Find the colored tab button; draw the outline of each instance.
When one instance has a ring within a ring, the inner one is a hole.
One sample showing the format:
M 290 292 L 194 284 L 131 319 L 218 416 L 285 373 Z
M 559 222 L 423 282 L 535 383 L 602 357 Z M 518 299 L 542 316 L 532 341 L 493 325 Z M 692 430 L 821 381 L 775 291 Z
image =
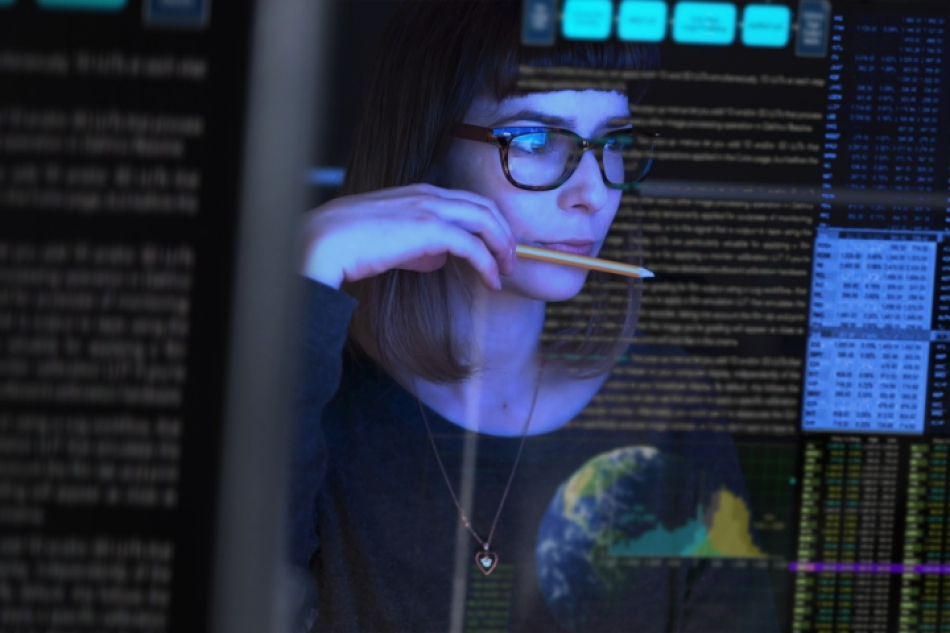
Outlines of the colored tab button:
M 521 43 L 528 46 L 548 46 L 554 44 L 556 32 L 556 15 L 557 9 L 556 0 L 525 0 L 523 6 Z
M 144 22 L 149 25 L 164 26 L 201 27 L 208 21 L 210 0 L 146 0 L 144 16 Z
M 567 0 L 563 8 L 562 25 L 562 33 L 564 37 L 572 39 L 605 40 L 610 36 L 612 30 L 613 14 L 613 4 L 611 0 Z
M 48 10 L 67 10 L 90 11 L 118 11 L 124 9 L 127 4 L 127 0 L 37 0 L 37 3 L 40 8 Z
M 785 47 L 789 40 L 791 25 L 791 12 L 789 7 L 778 5 L 747 5 L 743 11 L 742 24 L 742 43 L 747 46 L 760 47 Z
M 798 20 L 798 34 L 796 44 L 796 55 L 804 57 L 823 57 L 827 55 L 831 16 L 831 4 L 826 0 L 802 0 L 799 5 Z
M 689 44 L 728 45 L 734 43 L 737 17 L 737 10 L 735 5 L 727 3 L 699 2 L 681 2 L 676 5 L 674 12 L 673 39 L 676 43 Z
M 668 16 L 668 10 L 667 3 L 663 0 L 624 0 L 620 6 L 618 18 L 618 36 L 621 40 L 632 41 L 657 42 L 662 41 L 666 35 Z

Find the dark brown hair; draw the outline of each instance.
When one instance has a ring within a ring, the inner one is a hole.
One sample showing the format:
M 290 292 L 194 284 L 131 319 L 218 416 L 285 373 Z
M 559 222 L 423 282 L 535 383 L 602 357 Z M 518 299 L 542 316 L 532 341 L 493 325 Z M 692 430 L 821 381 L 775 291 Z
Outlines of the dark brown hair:
M 366 90 L 363 114 L 349 156 L 341 195 L 347 195 L 435 180 L 437 170 L 452 141 L 454 126 L 461 122 L 476 96 L 487 95 L 499 100 L 529 93 L 518 86 L 519 66 L 601 69 L 649 69 L 658 66 L 656 48 L 611 40 L 600 42 L 559 41 L 551 47 L 527 47 L 520 44 L 521 0 L 410 0 L 398 9 L 382 41 Z M 350 350 L 367 354 L 391 373 L 408 373 L 436 383 L 460 382 L 476 369 L 463 363 L 452 328 L 448 300 L 447 272 L 445 267 L 429 274 L 394 269 L 375 277 L 344 285 L 344 289 L 360 301 L 350 325 Z M 588 277 L 584 308 L 587 324 L 558 332 L 546 346 L 546 351 L 564 356 L 583 375 L 599 375 L 613 366 L 615 356 L 624 352 L 634 331 L 639 301 L 638 284 L 632 280 L 617 290 L 616 278 L 592 271 Z M 634 246 L 628 230 L 608 234 L 606 245 L 632 253 Z M 635 102 L 641 94 L 628 94 Z

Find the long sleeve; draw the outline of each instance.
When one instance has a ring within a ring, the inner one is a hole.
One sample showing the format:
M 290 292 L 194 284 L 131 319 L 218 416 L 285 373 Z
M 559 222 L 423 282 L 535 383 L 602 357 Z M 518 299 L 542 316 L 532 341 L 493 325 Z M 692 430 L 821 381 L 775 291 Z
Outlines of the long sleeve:
M 338 390 L 341 377 L 343 348 L 349 321 L 357 302 L 354 298 L 321 283 L 304 278 L 304 313 L 298 405 L 292 443 L 291 468 L 291 507 L 290 562 L 288 577 L 287 599 L 294 604 L 295 618 L 294 631 L 307 631 L 316 617 L 316 590 L 308 568 L 309 562 L 318 545 L 314 512 L 315 502 L 325 474 L 327 456 L 321 421 L 324 408 Z
M 357 303 L 353 297 L 320 283 L 305 278 L 305 314 L 300 381 L 300 393 L 292 452 L 292 513 L 293 527 L 291 548 L 292 564 L 306 568 L 317 545 L 313 514 L 314 502 L 324 475 L 326 458 L 321 421 L 322 411 L 339 387 L 342 364 L 342 352 L 350 317 Z

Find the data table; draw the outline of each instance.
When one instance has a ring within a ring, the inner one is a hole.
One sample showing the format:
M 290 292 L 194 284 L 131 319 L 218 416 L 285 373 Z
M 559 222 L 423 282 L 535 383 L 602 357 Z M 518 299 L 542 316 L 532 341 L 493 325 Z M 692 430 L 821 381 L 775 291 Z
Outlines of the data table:
M 937 246 L 943 236 L 933 233 L 888 233 L 877 231 L 822 230 L 816 238 L 803 416 L 803 429 L 883 433 L 923 433 L 925 421 Z

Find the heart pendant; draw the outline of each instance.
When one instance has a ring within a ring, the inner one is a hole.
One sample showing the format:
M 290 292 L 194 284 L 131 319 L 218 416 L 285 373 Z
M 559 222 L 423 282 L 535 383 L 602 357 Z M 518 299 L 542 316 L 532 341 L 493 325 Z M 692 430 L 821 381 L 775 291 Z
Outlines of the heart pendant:
M 478 551 L 475 555 L 475 559 L 476 565 L 483 574 L 488 575 L 492 573 L 498 564 L 498 555 L 492 551 L 485 549 Z

